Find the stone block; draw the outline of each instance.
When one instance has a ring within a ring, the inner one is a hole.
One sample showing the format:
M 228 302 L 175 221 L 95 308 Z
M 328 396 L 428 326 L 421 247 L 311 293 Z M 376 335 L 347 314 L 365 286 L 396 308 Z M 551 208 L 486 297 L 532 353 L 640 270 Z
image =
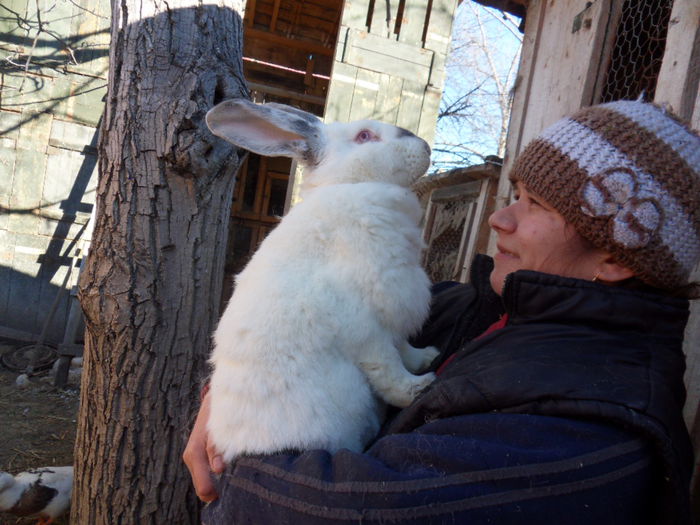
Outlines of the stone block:
M 47 158 L 46 175 L 44 181 L 42 192 L 41 204 L 43 208 L 49 209 L 54 213 L 60 213 L 63 206 L 63 202 L 71 196 L 77 173 L 79 172 L 84 159 L 84 156 L 77 152 L 62 149 L 52 148 Z
M 63 289 L 60 285 L 62 282 L 57 285 L 42 281 L 41 284 L 41 290 L 38 299 L 36 318 L 36 323 L 39 328 L 40 333 L 48 322 L 47 335 L 47 342 L 59 343 L 62 340 L 67 320 L 69 303 L 70 297 L 69 290 Z M 52 308 L 56 308 L 52 313 Z
M 78 123 L 56 119 L 53 120 L 49 142 L 50 146 L 58 148 L 72 150 L 78 152 L 84 152 L 96 154 L 97 138 L 97 131 L 95 127 L 83 125 Z
M 11 267 L 4 265 L 0 263 L 0 325 L 4 324 L 2 313 L 6 311 L 8 307 L 9 302 L 9 290 L 11 271 Z M 2 256 L 0 254 L 0 259 Z
M 0 205 L 4 208 L 8 208 L 10 204 L 10 198 L 14 169 L 15 150 L 12 148 L 4 147 L 0 144 Z
M 77 43 L 77 47 L 75 54 L 79 62 L 78 64 L 71 64 L 68 69 L 73 74 L 100 78 L 104 84 L 107 80 L 109 71 L 109 52 L 110 28 L 99 28 L 100 33 L 88 35 Z
M 37 279 L 41 266 L 38 260 L 43 250 L 30 246 L 17 243 L 15 247 L 12 264 L 10 268 L 8 294 L 8 303 L 7 314 L 3 321 L 4 325 L 33 333 L 39 333 L 36 329 L 36 305 L 41 289 L 41 281 Z
M 73 93 L 63 100 L 56 110 L 56 114 L 68 119 L 91 126 L 96 127 L 104 110 L 104 97 L 107 91 L 107 81 L 100 78 L 88 77 L 73 77 L 76 78 L 71 82 L 70 93 Z
M 4 229 L 0 229 L 0 311 L 4 311 L 7 306 L 9 295 L 9 283 L 14 256 L 15 234 Z
M 97 75 L 103 74 L 106 78 L 110 38 L 110 27 L 111 7 L 109 1 L 101 0 L 78 0 L 74 2 L 76 9 L 82 14 L 88 12 L 94 16 L 78 16 L 72 18 L 71 35 L 77 35 L 81 38 L 75 44 L 79 58 L 78 68 L 82 72 Z
M 36 278 L 15 268 L 9 269 L 9 279 L 7 307 L 2 316 L 2 325 L 34 334 L 40 333 L 40 329 L 37 328 L 37 320 L 36 303 L 33 299 L 39 296 L 40 290 L 40 283 Z M 18 263 L 20 267 L 25 266 L 21 263 Z
M 76 240 L 87 240 L 87 225 L 88 217 L 80 216 L 73 220 L 66 219 L 64 220 L 57 220 L 45 217 L 41 217 L 38 234 L 46 237 L 71 241 Z
M 42 197 L 42 212 L 54 219 L 82 217 L 86 219 L 91 212 L 94 201 L 94 194 L 97 181 L 97 159 L 95 155 L 89 154 L 84 154 L 74 151 L 50 147 L 47 163 L 46 174 Z
M 19 134 L 19 129 L 21 121 L 21 113 L 9 111 L 0 110 L 0 133 L 2 140 L 6 142 L 11 141 L 13 147 Z
M 29 213 L 14 211 L 8 212 L 7 230 L 11 232 L 25 235 L 34 236 L 38 234 L 40 220 L 39 217 Z
M 46 154 L 39 151 L 24 149 L 17 149 L 16 154 L 15 167 L 12 187 L 10 199 L 10 208 L 24 212 L 28 212 L 39 207 L 41 200 L 42 188 L 46 165 Z
M 45 252 L 49 242 L 46 237 L 39 236 L 35 234 L 28 234 L 20 232 L 12 232 L 14 235 L 14 240 L 15 252 L 30 255 L 40 256 Z M 38 225 L 41 219 L 35 216 L 32 216 L 32 220 Z
M 22 120 L 17 141 L 17 148 L 28 149 L 34 151 L 45 152 L 48 146 L 53 117 L 50 113 L 38 112 L 28 110 L 22 111 Z
M 53 77 L 54 72 L 50 70 L 44 71 L 41 75 L 30 72 L 18 71 L 11 71 L 3 76 L 3 103 L 9 107 L 17 107 L 23 111 L 22 122 L 26 121 L 27 117 L 37 113 L 50 112 L 59 104 L 55 97 L 60 97 L 62 93 L 68 93 L 66 86 L 67 81 L 61 77 Z M 25 110 L 29 112 L 25 117 Z
M 6 230 L 0 230 L 0 267 L 11 267 L 14 254 L 15 234 Z

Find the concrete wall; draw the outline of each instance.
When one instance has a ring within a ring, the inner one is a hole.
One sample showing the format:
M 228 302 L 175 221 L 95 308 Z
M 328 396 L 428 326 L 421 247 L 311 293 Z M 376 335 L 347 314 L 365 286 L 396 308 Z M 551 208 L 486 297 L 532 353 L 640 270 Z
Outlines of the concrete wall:
M 35 2 L 21 0 L 3 0 L 4 15 L 0 20 L 0 161 L 0 334 L 30 339 L 39 335 L 46 325 L 48 341 L 62 341 L 70 300 L 69 290 L 77 279 L 80 250 L 84 250 L 83 240 L 89 238 L 89 219 L 93 207 L 96 182 L 96 128 L 102 113 L 107 81 L 109 40 L 110 5 L 108 0 L 40 0 L 38 15 Z M 53 306 L 55 310 L 51 322 L 47 324 Z

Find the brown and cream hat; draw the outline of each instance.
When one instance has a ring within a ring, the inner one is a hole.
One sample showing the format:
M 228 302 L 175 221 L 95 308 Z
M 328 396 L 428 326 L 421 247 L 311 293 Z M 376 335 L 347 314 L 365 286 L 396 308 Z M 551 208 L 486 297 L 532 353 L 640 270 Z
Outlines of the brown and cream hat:
M 663 108 L 637 101 L 618 101 L 583 109 L 571 117 L 560 120 L 527 145 L 516 161 L 510 179 L 519 180 L 559 211 L 574 228 L 594 245 L 611 253 L 619 263 L 631 268 L 641 280 L 653 286 L 669 290 L 688 284 L 691 272 L 700 259 L 700 137 Z

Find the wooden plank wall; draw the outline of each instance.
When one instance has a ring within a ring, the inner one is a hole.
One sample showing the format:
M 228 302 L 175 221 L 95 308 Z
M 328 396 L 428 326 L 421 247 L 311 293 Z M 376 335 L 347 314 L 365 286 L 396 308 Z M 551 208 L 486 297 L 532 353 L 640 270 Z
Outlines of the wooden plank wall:
M 345 0 L 325 107 L 324 120 L 328 122 L 345 122 L 361 119 L 376 119 L 403 127 L 417 134 L 432 144 L 445 77 L 445 63 L 451 41 L 452 24 L 458 0 L 403 0 L 396 2 L 361 0 Z M 289 201 L 292 205 L 298 201 L 302 177 L 301 171 L 295 168 Z
M 432 142 L 445 75 L 445 61 L 449 48 L 453 18 L 457 4 L 457 0 L 404 0 L 400 2 L 370 2 L 366 0 L 346 0 L 344 7 L 327 101 L 325 115 L 326 121 L 346 121 L 364 118 L 374 118 L 402 126 Z
M 655 102 L 668 105 L 681 117 L 690 123 L 695 130 L 700 130 L 700 4 L 695 0 L 675 0 L 666 42 L 666 49 L 656 89 Z M 691 315 L 686 331 L 685 345 L 684 349 L 687 361 L 686 382 L 688 394 L 684 414 L 693 442 L 696 453 L 696 475 L 694 493 L 696 511 L 700 511 L 700 478 L 697 474 L 700 463 L 700 300 L 691 303 Z M 694 279 L 700 282 L 700 265 L 694 272 Z
M 248 85 L 256 99 L 288 103 L 322 116 L 333 59 L 343 0 L 307 0 L 303 2 L 276 0 L 248 0 L 244 20 L 244 71 Z
M 3 0 L 5 15 L 0 22 L 0 59 L 3 63 L 3 74 L 0 78 L 0 235 L 0 334 L 28 339 L 40 333 L 70 267 L 75 264 L 79 240 L 90 236 L 86 229 L 93 203 L 96 180 L 96 127 L 102 113 L 108 67 L 110 4 L 108 0 L 38 1 L 42 22 L 49 31 L 37 32 L 36 3 L 22 0 Z M 64 292 L 50 326 L 49 337 L 61 342 L 70 297 Z M 78 271 L 74 268 L 70 275 L 69 288 L 76 280 Z
M 617 0 L 603 0 L 587 5 L 575 0 L 567 0 L 560 2 L 548 2 L 544 0 L 531 0 L 528 7 L 519 68 L 514 90 L 514 97 L 503 169 L 497 197 L 499 207 L 504 206 L 510 198 L 510 183 L 507 176 L 517 155 L 527 143 L 546 127 L 560 118 L 573 112 L 580 107 L 592 104 L 600 92 L 602 79 L 599 73 L 609 58 L 611 45 L 614 40 L 616 23 L 619 18 L 621 2 Z M 494 253 L 496 238 L 492 235 L 489 244 L 489 253 Z
M 591 104 L 599 84 L 597 72 L 609 55 L 604 46 L 614 35 L 608 28 L 614 24 L 614 18 L 619 16 L 618 8 L 621 3 L 616 0 L 605 0 L 593 3 L 586 7 L 574 0 L 559 2 L 547 2 L 543 0 L 532 0 L 529 4 L 520 63 L 514 94 L 513 110 L 508 134 L 504 173 L 508 173 L 514 159 L 523 147 L 545 127 L 582 106 Z M 501 197 L 509 195 L 509 185 L 507 178 L 503 177 L 505 184 L 498 193 Z

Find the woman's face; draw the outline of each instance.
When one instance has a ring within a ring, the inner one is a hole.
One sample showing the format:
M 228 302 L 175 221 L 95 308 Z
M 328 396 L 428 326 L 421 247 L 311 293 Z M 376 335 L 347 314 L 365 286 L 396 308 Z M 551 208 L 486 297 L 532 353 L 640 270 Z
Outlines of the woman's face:
M 498 233 L 497 252 L 494 258 L 494 268 L 490 277 L 491 286 L 500 295 L 507 275 L 520 269 L 533 270 L 546 273 L 589 280 L 593 279 L 598 271 L 597 267 L 604 257 L 604 252 L 593 247 L 582 238 L 564 219 L 556 210 L 526 188 L 521 182 L 517 182 L 515 189 L 516 200 L 510 205 L 493 213 L 489 219 L 489 225 Z

